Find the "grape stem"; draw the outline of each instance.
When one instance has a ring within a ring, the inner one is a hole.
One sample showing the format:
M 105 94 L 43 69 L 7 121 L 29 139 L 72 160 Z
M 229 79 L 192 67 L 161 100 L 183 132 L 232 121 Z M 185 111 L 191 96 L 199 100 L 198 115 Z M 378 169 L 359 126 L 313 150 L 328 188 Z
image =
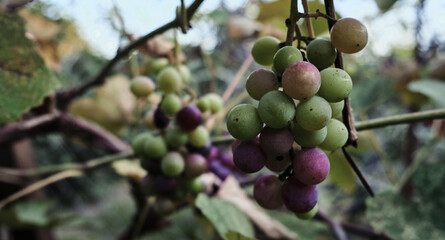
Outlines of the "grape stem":
M 314 38 L 314 33 L 311 18 L 304 18 L 304 19 L 306 26 L 308 34 L 308 37 L 313 38 Z M 309 7 L 307 1 L 308 0 L 302 0 L 302 2 L 304 10 L 304 15 L 308 14 L 309 12 Z M 301 18 L 300 14 L 299 17 L 300 18 Z
M 287 20 L 286 18 L 287 33 L 286 37 L 285 46 L 291 46 L 294 38 L 294 34 L 295 28 L 297 24 L 298 18 L 298 1 L 296 0 L 291 0 L 290 11 L 290 16 Z
M 342 147 L 342 151 L 347 160 L 349 164 L 352 168 L 355 173 L 358 177 L 362 184 L 366 190 L 371 196 L 372 197 L 374 197 L 374 193 L 370 185 L 354 161 L 350 155 L 346 150 L 345 147 Z

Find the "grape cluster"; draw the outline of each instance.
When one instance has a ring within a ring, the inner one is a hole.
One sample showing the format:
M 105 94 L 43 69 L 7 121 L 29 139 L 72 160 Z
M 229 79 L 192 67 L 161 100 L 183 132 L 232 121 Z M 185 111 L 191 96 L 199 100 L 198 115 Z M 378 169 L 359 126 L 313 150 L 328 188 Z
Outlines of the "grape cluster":
M 274 172 L 283 172 L 279 176 L 271 174 L 260 177 L 255 184 L 253 195 L 259 205 L 267 209 L 276 209 L 284 205 L 302 219 L 310 219 L 316 214 L 318 207 L 318 184 L 325 180 L 329 173 L 330 163 L 325 152 L 332 151 L 342 147 L 348 139 L 347 127 L 339 119 L 344 106 L 344 99 L 348 97 L 352 89 L 352 78 L 343 70 L 332 66 L 336 58 L 337 50 L 347 53 L 355 53 L 364 48 L 367 42 L 367 32 L 363 24 L 353 18 L 344 18 L 336 22 L 331 31 L 331 40 L 320 38 L 312 40 L 306 47 L 305 55 L 295 46 L 285 46 L 281 48 L 279 40 L 270 36 L 258 38 L 252 47 L 252 55 L 256 63 L 267 66 L 272 65 L 271 70 L 264 68 L 253 71 L 248 77 L 246 83 L 246 90 L 252 98 L 259 101 L 257 108 L 249 104 L 240 104 L 231 109 L 227 117 L 227 128 L 230 134 L 237 139 L 233 147 L 233 158 L 235 166 L 246 173 L 255 173 L 265 167 Z
M 142 185 L 146 195 L 156 195 L 157 197 L 154 208 L 157 213 L 162 215 L 170 213 L 174 208 L 174 201 L 182 200 L 189 194 L 193 195 L 202 191 L 204 186 L 200 176 L 212 167 L 207 158 L 212 154 L 212 148 L 208 130 L 203 126 L 204 112 L 209 111 L 216 113 L 222 108 L 222 102 L 220 97 L 212 93 L 199 98 L 199 102 L 206 102 L 198 108 L 194 101 L 185 101 L 181 94 L 182 86 L 190 80 L 190 72 L 187 67 L 182 65 L 178 67 L 164 65 L 155 67 L 160 69 L 156 79 L 156 85 L 150 78 L 143 76 L 134 77 L 131 84 L 131 90 L 138 98 L 146 98 L 158 88 L 162 94 L 162 99 L 155 109 L 147 111 L 144 119 L 147 130 L 137 135 L 132 142 L 133 151 L 141 160 L 141 165 L 147 172 L 147 176 L 143 178 Z M 220 157 L 222 153 L 216 156 Z

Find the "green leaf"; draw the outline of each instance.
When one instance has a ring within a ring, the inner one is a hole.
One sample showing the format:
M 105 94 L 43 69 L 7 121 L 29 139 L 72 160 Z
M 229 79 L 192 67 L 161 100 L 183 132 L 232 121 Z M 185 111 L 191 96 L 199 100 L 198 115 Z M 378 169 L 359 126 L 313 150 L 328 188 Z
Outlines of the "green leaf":
M 41 227 L 46 226 L 50 224 L 52 219 L 47 213 L 50 208 L 53 204 L 53 202 L 48 200 L 35 200 L 33 201 L 16 203 L 12 208 L 4 210 L 0 210 L 0 225 L 4 225 L 13 228 L 17 228 L 29 226 L 36 226 Z
M 445 82 L 433 79 L 423 79 L 416 81 L 412 82 L 408 85 L 408 89 L 413 92 L 421 93 L 431 99 L 436 105 L 438 107 L 444 108 L 445 106 L 444 96 L 445 90 Z
M 237 232 L 247 237 L 254 238 L 254 230 L 252 225 L 248 218 L 233 204 L 227 201 L 221 199 L 215 198 L 210 198 L 204 194 L 199 194 L 195 202 L 196 207 L 200 209 L 206 218 L 210 220 L 222 238 L 228 240 L 227 235 L 228 231 L 232 231 Z
M 229 230 L 226 234 L 226 238 L 229 240 L 255 240 L 255 238 L 253 238 L 247 237 L 241 234 L 242 233 L 235 232 L 231 230 Z
M 421 205 L 411 202 L 404 198 L 392 192 L 387 192 L 376 195 L 374 199 L 370 197 L 367 201 L 367 209 L 366 214 L 369 221 L 374 228 L 378 231 L 383 231 L 395 239 L 413 240 L 422 239 L 445 239 L 445 233 L 435 228 L 425 215 L 421 208 Z
M 44 97 L 48 95 L 50 91 L 58 87 L 58 82 L 50 70 L 46 68 L 45 63 L 35 50 L 32 42 L 25 35 L 24 20 L 16 14 L 12 14 L 0 13 L 0 32 L 2 36 L 0 39 L 0 74 L 0 124 L 17 120 L 20 116 L 31 108 L 40 105 Z
M 328 176 L 331 181 L 346 192 L 351 193 L 355 190 L 357 185 L 355 175 L 347 160 L 341 150 L 338 150 L 328 155 L 330 163 L 330 171 Z

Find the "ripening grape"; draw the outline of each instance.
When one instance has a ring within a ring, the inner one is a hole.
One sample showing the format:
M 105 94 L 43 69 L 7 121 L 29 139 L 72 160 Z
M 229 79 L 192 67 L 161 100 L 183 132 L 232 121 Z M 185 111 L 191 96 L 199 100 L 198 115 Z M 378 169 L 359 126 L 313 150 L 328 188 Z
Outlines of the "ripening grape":
M 346 53 L 355 53 L 361 51 L 367 44 L 368 39 L 368 35 L 366 27 L 359 21 L 353 18 L 342 18 L 336 22 L 333 26 L 331 30 L 331 37 L 332 45 L 340 51 Z
M 144 156 L 145 154 L 145 142 L 149 139 L 153 137 L 150 133 L 142 133 L 140 134 L 139 134 L 134 138 L 132 142 L 132 146 L 134 153 L 138 156 Z
M 251 105 L 247 104 L 239 104 L 230 110 L 227 117 L 227 128 L 230 134 L 235 138 L 242 140 L 247 140 L 251 139 L 255 137 L 259 134 L 262 129 L 263 124 L 258 113 L 257 109 Z
M 181 78 L 183 84 L 187 84 L 190 80 L 191 75 L 190 71 L 188 67 L 184 65 L 180 65 L 179 67 L 179 71 Z
M 176 118 L 176 124 L 183 130 L 188 132 L 193 130 L 197 128 L 202 122 L 202 115 L 199 109 L 194 106 L 189 105 L 184 107 L 177 113 Z
M 189 152 L 192 153 L 198 153 L 204 156 L 208 156 L 211 150 L 212 146 L 211 142 L 210 141 L 205 144 L 205 145 L 200 147 L 192 145 L 190 142 L 186 143 L 186 147 Z
M 164 110 L 162 111 L 168 115 L 172 116 L 174 115 L 180 110 L 181 106 L 181 100 L 179 96 L 175 93 L 169 93 L 168 95 L 167 93 L 161 104 L 161 109 Z
M 145 195 L 150 196 L 156 194 L 155 183 L 154 177 L 150 174 L 148 174 L 144 176 L 141 181 L 141 186 L 142 190 Z
M 185 183 L 185 187 L 187 191 L 193 194 L 197 194 L 201 192 L 204 188 L 204 184 L 201 178 L 197 177 L 192 179 L 187 179 Z
M 318 95 L 324 98 L 329 102 L 337 102 L 341 101 L 345 98 L 348 97 L 352 89 L 352 80 L 348 73 L 341 69 L 337 68 L 328 68 L 320 71 L 321 79 L 321 85 L 319 90 Z
M 340 121 L 336 119 L 331 119 L 327 125 L 327 135 L 325 139 L 319 146 L 321 148 L 325 150 L 328 150 L 333 151 L 337 149 L 342 147 L 346 142 L 348 138 L 348 131 L 345 125 Z
M 169 199 L 164 197 L 158 197 L 154 203 L 153 202 L 153 206 L 152 206 L 155 213 L 160 216 L 165 216 L 170 214 L 174 211 L 175 207 L 173 202 Z
M 204 147 L 209 141 L 209 133 L 207 129 L 203 126 L 198 126 L 196 129 L 188 133 L 188 136 L 190 144 L 196 147 Z
M 225 180 L 224 179 L 228 176 L 231 175 L 232 171 L 227 167 L 222 164 L 221 162 L 213 160 L 214 161 L 210 161 L 209 166 L 209 170 L 211 171 L 221 179 Z
M 343 110 L 344 106 L 344 100 L 343 100 L 339 102 L 331 102 L 329 103 L 331 107 L 332 113 L 332 118 L 337 118 L 341 117 L 341 114 Z
M 327 133 L 327 129 L 328 128 L 324 127 L 322 129 L 311 131 L 309 131 L 303 128 L 296 123 L 294 123 L 292 131 L 293 137 L 296 143 L 300 145 L 302 147 L 308 148 L 315 147 L 322 143 L 326 137 Z
M 322 70 L 334 64 L 336 57 L 336 51 L 329 40 L 324 39 L 320 38 L 317 38 L 310 42 L 307 47 L 306 51 L 308 60 L 318 68 L 316 69 Z
M 181 83 L 181 76 L 179 72 L 173 67 L 166 67 L 158 74 L 157 78 L 157 82 L 159 89 L 165 93 L 169 93 L 178 91 L 180 89 Z
M 288 153 L 292 146 L 293 142 L 293 138 L 292 134 L 286 126 L 286 128 L 276 129 L 266 126 L 265 126 L 261 132 L 259 140 L 260 145 L 263 151 L 267 153 L 280 154 Z
M 170 195 L 174 194 L 177 190 L 179 185 L 177 179 L 169 177 L 162 175 L 157 175 L 154 181 L 154 186 L 157 193 L 161 195 Z
M 302 220 L 307 220 L 311 219 L 315 216 L 318 211 L 318 202 L 311 210 L 305 213 L 300 214 L 296 213 L 296 217 Z
M 253 173 L 259 171 L 265 164 L 266 158 L 265 154 L 259 145 L 259 143 L 255 141 L 250 140 L 248 141 L 243 141 L 235 150 L 233 154 L 233 159 L 235 164 L 237 168 L 246 173 Z
M 295 47 L 291 46 L 285 46 L 277 51 L 273 58 L 273 65 L 275 69 L 278 76 L 281 76 L 287 67 L 296 62 L 303 61 L 303 58 L 301 53 L 300 50 Z
M 155 73 L 157 74 L 158 73 L 163 69 L 167 67 L 169 64 L 169 60 L 166 58 L 157 58 L 159 59 L 155 59 L 151 64 L 151 67 L 154 72 Z
M 257 179 L 254 186 L 253 192 L 253 196 L 257 203 L 264 208 L 269 209 L 275 209 L 280 208 L 283 204 L 281 193 L 282 182 L 278 178 L 277 176 L 273 175 L 266 175 Z
M 151 158 L 160 158 L 167 154 L 167 146 L 164 140 L 161 136 L 153 136 L 153 137 L 145 141 L 144 150 L 145 148 L 145 155 Z
M 219 112 L 223 107 L 222 97 L 215 93 L 210 93 L 203 96 L 208 99 L 210 109 L 213 114 Z
M 169 129 L 168 129 L 165 135 L 165 140 L 169 148 L 176 150 L 177 149 L 183 146 L 187 143 L 188 139 L 188 137 L 187 133 L 180 129 L 179 127 L 175 126 Z
M 289 153 L 281 154 L 283 155 L 279 155 L 269 154 L 268 152 L 266 159 L 265 167 L 271 171 L 276 172 L 281 172 L 285 170 L 290 164 L 290 157 Z
M 160 107 L 158 107 L 154 112 L 154 125 L 159 129 L 163 129 L 167 128 L 170 122 L 170 120 L 166 114 L 164 113 Z
M 329 173 L 330 167 L 330 163 L 328 158 L 324 152 L 317 148 L 307 148 L 296 152 L 293 162 L 293 168 L 295 175 L 299 181 L 307 185 L 315 185 L 320 183 L 325 180 Z
M 210 106 L 211 104 L 209 99 L 204 96 L 198 99 L 197 106 L 202 113 L 206 112 L 206 111 L 210 110 Z
M 295 116 L 295 105 L 292 99 L 284 93 L 280 91 L 275 90 L 267 93 L 262 97 L 259 103 L 258 108 L 258 112 L 261 119 L 267 126 L 274 128 L 282 128 L 286 127 L 289 123 Z
M 196 153 L 192 153 L 187 156 L 185 163 L 185 167 L 184 172 L 186 177 L 193 178 L 197 177 L 206 172 L 207 168 L 207 160 L 200 154 Z
M 257 69 L 250 74 L 247 79 L 245 87 L 248 93 L 252 98 L 256 100 L 260 100 L 263 95 L 270 91 L 274 90 L 278 90 L 279 85 L 278 80 L 274 72 L 268 69 Z
M 162 158 L 161 163 L 161 167 L 162 171 L 166 176 L 170 176 L 171 177 L 180 175 L 183 171 L 185 166 L 185 163 L 183 157 L 177 152 L 169 152 Z
M 282 188 L 282 197 L 284 205 L 291 211 L 300 214 L 305 213 L 309 211 L 314 208 L 318 201 L 318 190 L 317 185 L 306 185 L 302 183 L 297 179 L 294 174 L 284 181 Z
M 151 174 L 162 174 L 161 165 L 158 159 L 154 159 L 145 157 L 146 158 L 141 159 L 141 167 L 147 171 Z
M 144 76 L 138 76 L 134 78 L 133 78 L 131 82 L 130 89 L 135 96 L 140 98 L 145 97 L 146 97 L 152 93 L 155 89 L 155 85 L 151 78 Z
M 282 84 L 284 92 L 289 96 L 295 99 L 301 100 L 309 98 L 315 95 L 319 89 L 321 84 L 321 80 L 320 73 L 316 67 L 312 64 L 308 62 L 300 61 L 301 62 L 296 62 L 288 66 L 285 70 L 282 76 Z
M 331 118 L 331 108 L 329 104 L 326 100 L 318 96 L 314 96 L 309 99 L 304 101 L 300 101 L 296 109 L 295 113 L 296 121 L 300 126 L 306 130 L 311 131 L 319 130 L 326 126 Z
M 273 58 L 275 54 L 278 50 L 280 41 L 277 38 L 269 36 L 265 36 L 257 39 L 254 44 L 251 51 L 253 57 L 255 61 L 256 62 L 261 65 L 268 66 L 266 65 L 271 65 L 273 62 Z

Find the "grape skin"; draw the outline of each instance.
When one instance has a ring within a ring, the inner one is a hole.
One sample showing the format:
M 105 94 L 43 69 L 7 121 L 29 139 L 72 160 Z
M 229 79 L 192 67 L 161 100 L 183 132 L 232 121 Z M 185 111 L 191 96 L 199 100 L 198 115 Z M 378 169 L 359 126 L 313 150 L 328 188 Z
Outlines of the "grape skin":
M 320 183 L 325 180 L 329 173 L 330 167 L 330 163 L 328 158 L 325 153 L 317 148 L 306 148 L 308 149 L 303 149 L 297 152 L 294 158 L 293 163 L 293 168 L 295 175 L 298 179 L 298 180 L 307 185 L 315 185 Z
M 301 100 L 310 98 L 315 95 L 318 91 L 321 85 L 321 79 L 320 74 L 317 68 L 313 64 L 306 62 L 300 61 L 302 62 L 296 62 L 288 66 L 284 72 L 282 78 L 282 84 L 284 92 L 289 96 L 295 99 Z
M 264 208 L 269 209 L 276 209 L 282 207 L 283 203 L 281 196 L 281 192 L 282 182 L 274 175 L 266 175 L 257 179 L 254 185 L 253 195 L 258 204 Z
M 233 159 L 235 164 L 237 168 L 246 173 L 253 173 L 258 171 L 265 165 L 266 159 L 266 155 L 260 147 L 258 142 L 250 140 L 251 141 L 243 141 L 235 150 L 233 154 Z
M 284 181 L 282 188 L 282 197 L 284 205 L 292 212 L 301 214 L 309 211 L 317 204 L 318 200 L 318 190 L 317 185 L 306 185 L 302 183 L 297 179 L 294 174 Z

